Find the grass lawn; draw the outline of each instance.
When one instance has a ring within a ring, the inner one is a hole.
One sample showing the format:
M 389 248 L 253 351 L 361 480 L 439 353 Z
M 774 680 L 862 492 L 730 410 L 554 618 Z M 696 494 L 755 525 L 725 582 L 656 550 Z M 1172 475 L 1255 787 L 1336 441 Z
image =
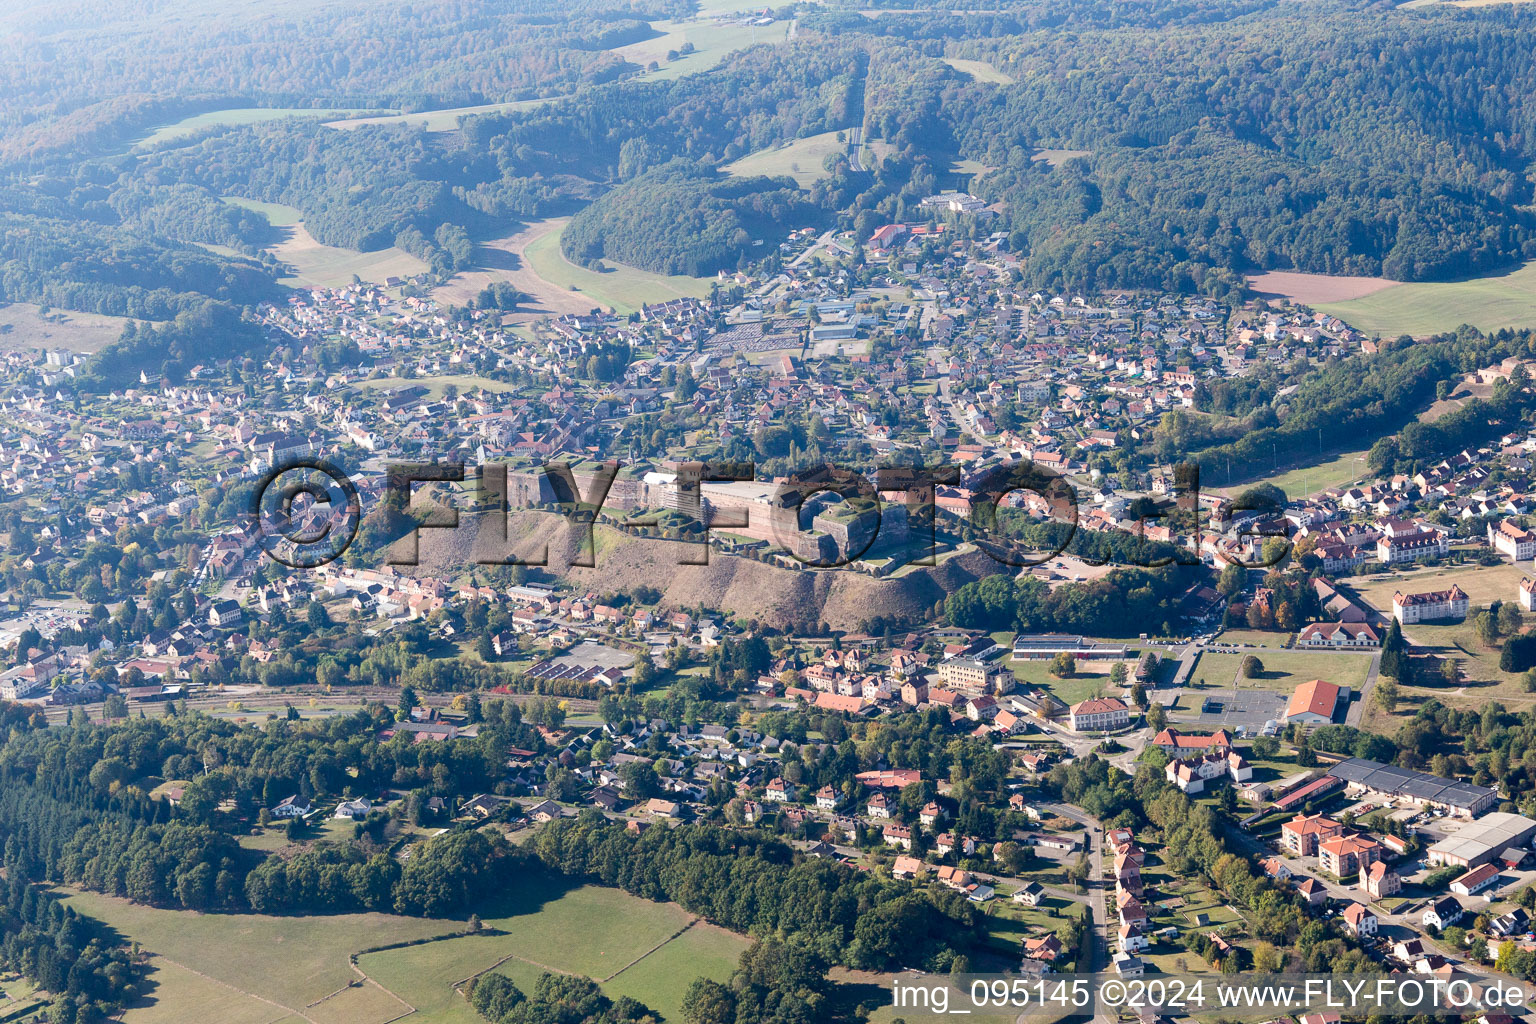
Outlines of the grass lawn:
M 1023 939 L 1054 932 L 1064 940 L 1074 920 L 1086 913 L 1086 904 L 1073 902 L 1057 897 L 1047 897 L 1038 908 L 1015 904 L 1009 900 L 995 899 L 985 906 L 987 941 L 992 948 L 1007 953 L 1018 954 Z M 1052 916 L 1050 910 L 1056 910 L 1056 916 Z
M 1244 654 L 1202 654 L 1191 676 L 1194 682 L 1204 681 L 1208 686 L 1220 689 L 1230 689 L 1235 684 L 1242 688 L 1262 689 L 1289 693 L 1302 683 L 1314 679 L 1321 679 L 1357 689 L 1364 684 L 1369 668 L 1371 655 L 1285 650 L 1268 650 L 1256 653 L 1265 670 L 1255 679 L 1237 679 Z
M 1110 681 L 1109 667 L 1089 669 L 1080 664 L 1075 675 L 1069 678 L 1058 678 L 1049 672 L 1050 661 L 1037 659 L 1025 660 L 1014 660 L 1010 658 L 1006 661 L 1022 685 L 1043 687 L 1068 704 L 1073 704 L 1097 695 L 1117 695 L 1122 688 Z M 1127 680 L 1129 680 L 1132 666 L 1127 664 Z
M 1292 500 L 1328 489 L 1355 483 L 1370 474 L 1365 459 L 1369 449 L 1363 448 L 1330 454 L 1317 461 L 1275 475 L 1217 488 L 1217 492 L 1232 496 L 1258 483 L 1269 483 L 1278 487 Z M 1211 479 L 1216 480 L 1215 465 L 1211 469 Z
M 559 247 L 560 230 L 548 232 L 527 245 L 524 254 L 532 270 L 545 281 L 562 288 L 577 290 L 590 297 L 594 304 L 608 306 L 621 315 L 638 311 L 642 305 L 684 296 L 703 297 L 709 293 L 710 279 L 662 275 L 607 261 L 608 271 L 600 273 L 576 266 L 565 258 Z
M 353 386 L 363 389 L 388 389 L 406 386 L 420 386 L 427 388 L 433 400 L 442 398 L 449 385 L 456 387 L 461 396 L 483 388 L 487 392 L 502 393 L 515 390 L 514 386 L 476 375 L 444 375 L 412 378 L 390 377 L 371 378 L 355 382 Z
M 1404 334 L 1419 336 L 1454 330 L 1465 322 L 1485 331 L 1536 324 L 1536 260 L 1505 272 L 1458 282 L 1427 282 L 1400 284 L 1359 299 L 1318 305 L 1318 309 L 1336 316 L 1362 331 L 1388 338 Z
M 1224 643 L 1256 646 L 1283 647 L 1291 634 L 1280 630 L 1255 630 L 1245 629 L 1223 629 L 1217 639 Z
M 1391 615 L 1393 594 L 1400 590 L 1405 593 L 1445 590 L 1455 584 L 1467 593 L 1473 610 L 1486 607 L 1494 601 L 1516 602 L 1520 578 L 1531 573 L 1529 568 L 1507 563 L 1491 566 L 1468 565 L 1426 568 L 1380 575 L 1356 576 L 1345 581 L 1361 598 L 1385 615 Z M 1411 633 L 1420 627 L 1410 627 Z
M 953 58 L 945 58 L 944 62 L 953 68 L 967 74 L 978 81 L 1006 85 L 1014 84 L 1015 79 L 984 61 Z
M 261 214 L 275 227 L 293 226 L 302 222 L 302 212 L 295 207 L 283 204 L 269 203 L 232 195 L 221 197 L 224 202 Z
M 746 176 L 759 175 L 792 177 L 801 189 L 809 189 L 815 181 L 828 176 L 822 164 L 826 156 L 844 152 L 846 144 L 838 139 L 839 132 L 833 131 L 797 139 L 781 147 L 755 152 L 726 165 L 723 169 L 733 176 Z

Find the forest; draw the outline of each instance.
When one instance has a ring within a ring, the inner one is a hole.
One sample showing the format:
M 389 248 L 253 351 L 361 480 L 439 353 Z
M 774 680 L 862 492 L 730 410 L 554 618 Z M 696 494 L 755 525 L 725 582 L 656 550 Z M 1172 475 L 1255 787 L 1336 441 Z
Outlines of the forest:
M 947 185 L 956 158 L 983 166 L 968 187 L 1004 208 L 1002 226 L 1031 287 L 1066 289 L 1147 288 L 1240 297 L 1246 271 L 1283 269 L 1425 281 L 1477 274 L 1536 256 L 1531 165 L 1536 159 L 1536 14 L 1520 6 L 1402 11 L 1340 0 L 1296 3 L 1021 3 L 1006 11 L 890 13 L 874 19 L 839 9 L 804 15 L 793 43 L 742 49 L 708 72 L 667 79 L 628 78 L 610 47 L 648 37 L 647 21 L 685 13 L 671 0 L 618 7 L 587 0 L 555 10 L 542 3 L 514 15 L 473 4 L 415 19 L 391 5 L 363 26 L 338 3 L 323 4 L 298 22 L 304 42 L 289 39 L 290 26 L 261 25 L 238 60 L 229 60 L 227 29 L 213 29 L 195 54 L 158 40 L 127 66 L 110 60 L 122 40 L 58 31 L 48 86 L 31 79 L 0 111 L 6 157 L 31 170 L 0 182 L 0 296 L 163 320 L 207 297 L 249 304 L 273 295 L 275 270 L 258 255 L 274 236 L 262 218 L 221 201 L 226 194 L 298 207 L 317 241 L 367 251 L 396 244 L 426 261 L 439 281 L 469 266 L 475 240 L 504 235 L 532 217 L 575 215 L 563 245 L 573 262 L 619 261 L 666 273 L 709 273 L 769 254 L 778 227 L 836 224 L 863 236 L 882 223 L 920 218 L 918 199 Z M 465 117 L 457 133 L 387 125 L 336 131 L 309 117 L 206 130 L 149 149 L 112 149 L 130 128 L 177 112 L 141 88 L 151 80 L 180 95 L 190 111 L 225 102 L 401 108 L 547 96 L 547 104 Z M 861 126 L 882 153 L 864 173 L 837 159 L 808 192 L 771 179 L 711 179 L 724 163 L 798 138 Z M 304 54 L 338 32 L 367 42 L 347 67 L 322 76 Z M 10 35 L 7 80 L 40 60 L 37 40 Z M 943 63 L 945 57 L 987 61 L 1016 82 L 980 81 Z M 478 31 L 456 46 L 454 33 L 473 17 L 502 28 L 501 41 Z M 1081 152 L 1054 165 L 1032 158 L 1044 146 Z M 226 246 L 257 259 L 235 260 L 188 244 Z
M 1427 465 L 1468 445 L 1484 444 L 1517 423 L 1524 412 L 1536 407 L 1536 400 L 1522 385 L 1501 392 L 1489 401 L 1479 400 L 1433 423 L 1417 422 L 1416 415 L 1435 399 L 1443 382 L 1449 386 L 1469 372 L 1513 356 L 1528 358 L 1536 344 L 1536 332 L 1507 330 L 1486 334 L 1465 326 L 1460 331 L 1419 342 L 1404 338 L 1382 344 L 1379 352 L 1330 361 L 1305 372 L 1285 399 L 1253 407 L 1245 416 L 1195 418 L 1179 409 L 1163 415 L 1151 443 L 1159 458 L 1174 461 L 1193 459 L 1201 464 L 1206 484 L 1221 484 L 1272 471 L 1277 466 L 1332 448 L 1347 447 L 1361 439 L 1402 431 L 1401 436 L 1379 440 L 1368 458 L 1372 471 L 1387 472 Z
M 743 265 L 755 248 L 777 239 L 785 224 L 803 223 L 811 209 L 789 179 L 750 178 L 718 180 L 711 170 L 675 160 L 614 189 L 576 215 L 562 234 L 562 250 L 574 261 L 588 265 L 605 258 L 667 274 L 704 276 Z

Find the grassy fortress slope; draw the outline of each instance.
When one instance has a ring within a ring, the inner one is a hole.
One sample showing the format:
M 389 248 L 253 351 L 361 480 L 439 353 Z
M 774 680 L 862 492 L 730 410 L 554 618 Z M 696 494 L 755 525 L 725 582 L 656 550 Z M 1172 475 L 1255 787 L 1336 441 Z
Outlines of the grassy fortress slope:
M 524 511 L 513 514 L 507 529 L 512 548 L 521 558 L 538 558 L 548 543 L 548 571 L 580 587 L 609 592 L 645 585 L 661 588 L 665 605 L 680 607 L 702 605 L 747 618 L 757 618 L 779 628 L 816 628 L 823 621 L 835 629 L 852 630 L 875 616 L 912 620 L 931 614 L 934 604 L 966 583 L 1005 569 L 981 551 L 970 550 L 942 560 L 939 565 L 911 567 L 883 580 L 846 567 L 832 570 L 794 570 L 711 550 L 708 565 L 682 565 L 683 559 L 697 556 L 697 546 L 669 540 L 635 537 L 608 526 L 595 526 L 596 567 L 571 566 L 577 542 L 566 519 L 548 512 Z M 423 530 L 420 543 L 421 572 L 451 577 L 472 569 L 478 559 L 502 558 L 499 534 L 489 516 L 464 516 L 459 530 Z

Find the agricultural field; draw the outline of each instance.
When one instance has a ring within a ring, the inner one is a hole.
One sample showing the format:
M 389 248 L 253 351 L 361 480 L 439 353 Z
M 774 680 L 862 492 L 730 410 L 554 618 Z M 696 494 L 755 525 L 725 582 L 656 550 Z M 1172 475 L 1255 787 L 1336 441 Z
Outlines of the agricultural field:
M 9 352 L 27 350 L 62 350 L 87 355 L 96 352 L 118 338 L 129 318 L 82 312 L 51 309 L 44 315 L 40 306 L 24 303 L 0 304 L 0 351 Z
M 524 245 L 522 252 L 531 271 L 544 282 L 556 288 L 583 294 L 582 304 L 587 310 L 599 305 L 609 307 L 621 315 L 640 310 L 642 305 L 686 296 L 703 297 L 709 293 L 710 279 L 662 275 L 607 261 L 608 271 L 598 272 L 577 266 L 566 259 L 560 249 L 560 237 L 565 221 L 544 221 L 545 230 Z
M 1399 283 L 1386 278 L 1332 275 L 1286 271 L 1269 271 L 1264 273 L 1249 276 L 1246 281 L 1254 291 L 1262 295 L 1283 298 L 1307 305 L 1341 302 L 1362 299 L 1377 292 L 1396 287 Z
M 727 979 L 749 940 L 703 923 L 675 905 L 649 902 L 615 889 L 596 886 L 567 887 L 563 882 L 532 876 L 516 879 L 494 902 L 481 909 L 486 932 L 465 935 L 463 922 L 367 914 L 296 917 L 257 915 L 209 915 L 149 908 L 88 892 L 69 896 L 70 905 L 107 923 L 152 954 L 152 990 L 143 1004 L 130 1010 L 125 1024 L 200 1024 L 211 1019 L 239 1024 L 272 1024 L 301 1016 L 317 1024 L 382 1024 L 405 1013 L 421 1024 L 480 1024 L 477 1017 L 454 987 L 488 970 L 499 970 L 529 989 L 543 971 L 584 974 L 600 982 L 611 996 L 630 995 L 677 1021 L 688 984 L 698 975 Z M 347 958 L 363 949 L 403 942 L 419 943 L 361 955 L 355 972 Z
M 134 145 L 138 148 L 152 148 L 164 143 L 176 141 L 212 128 L 240 127 L 270 121 L 290 118 L 345 117 L 358 117 L 368 112 L 360 110 L 334 110 L 323 108 L 307 108 L 249 107 L 209 111 L 187 117 L 175 122 L 156 127 L 146 136 Z
M 982 82 L 1005 85 L 1014 84 L 1015 78 L 999 70 L 989 63 L 984 61 L 954 58 L 945 58 L 944 62 L 951 67 L 968 75 L 977 81 Z
M 265 1010 L 264 1022 L 302 1013 L 319 1022 L 322 1016 L 305 1008 L 345 989 L 358 979 L 348 964 L 348 956 L 365 947 L 452 934 L 462 929 L 462 922 L 371 914 L 351 914 L 305 917 L 203 914 L 153 908 L 94 893 L 76 893 L 66 901 L 77 910 L 105 922 L 153 954 L 157 973 L 165 971 L 166 998 L 142 1008 L 146 1024 L 191 1024 L 195 1021 L 254 1020 L 253 1001 Z M 357 1024 L 378 1024 L 404 1011 L 396 1006 L 390 1014 L 357 1014 L 349 1019 Z M 374 1001 L 359 988 L 356 995 L 337 995 L 348 1005 Z M 182 1006 L 178 995 L 196 999 L 216 998 L 217 1002 Z
M 393 247 L 367 253 L 322 244 L 311 236 L 304 225 L 301 212 L 293 207 L 226 195 L 225 201 L 263 214 L 274 227 L 287 230 L 284 239 L 270 248 L 271 252 L 291 269 L 291 275 L 280 279 L 280 283 L 297 286 L 340 287 L 352 282 L 354 277 L 365 281 L 381 283 L 391 277 L 408 277 L 427 270 L 426 264 L 415 256 Z
M 827 156 L 844 152 L 846 148 L 845 142 L 839 139 L 840 132 L 832 131 L 797 139 L 783 146 L 750 154 L 724 166 L 724 170 L 730 175 L 743 177 L 757 175 L 792 177 L 800 188 L 808 190 L 816 180 L 829 176 L 822 163 Z
M 365 125 L 408 125 L 435 133 L 457 131 L 461 117 L 529 110 L 565 97 L 545 97 L 539 98 L 407 113 L 355 116 L 326 121 L 323 126 L 347 131 Z
M 1371 654 L 1284 650 L 1277 649 L 1253 652 L 1263 664 L 1264 672 L 1256 679 L 1238 679 L 1243 654 L 1203 653 L 1190 678 L 1197 685 L 1203 680 L 1207 687 L 1219 689 L 1246 688 L 1270 690 L 1290 694 L 1300 684 L 1313 679 L 1319 679 L 1357 689 L 1365 683 L 1371 660 Z
M 1318 310 L 1337 316 L 1365 333 L 1391 338 L 1403 334 L 1422 336 L 1454 330 L 1466 322 L 1486 332 L 1506 327 L 1536 326 L 1536 260 L 1504 273 L 1456 282 L 1427 282 L 1399 284 L 1361 298 L 1316 304 Z
M 631 63 L 646 69 L 652 61 L 659 65 L 658 70 L 647 72 L 640 77 L 656 80 L 673 78 L 710 70 L 718 65 L 731 51 L 762 43 L 782 43 L 788 35 L 789 22 L 780 20 L 766 26 L 751 26 L 732 21 L 721 22 L 703 19 L 652 22 L 652 28 L 661 34 L 650 39 L 617 47 L 610 51 Z M 676 60 L 668 60 L 668 53 L 680 50 L 685 44 L 693 44 L 693 53 L 679 55 Z
M 630 995 L 675 1021 L 681 1018 L 680 1003 L 690 982 L 699 975 L 728 978 L 748 940 L 697 921 L 676 905 L 651 903 L 615 889 L 587 886 L 569 890 L 541 906 L 532 884 L 525 891 L 512 893 L 500 916 L 485 916 L 485 924 L 494 934 L 455 937 L 425 945 L 367 954 L 358 959 L 364 973 L 417 1007 L 422 1024 L 477 1024 L 478 1018 L 454 991 L 455 986 L 491 969 L 507 975 L 527 991 L 545 971 L 582 974 L 600 982 L 610 996 Z

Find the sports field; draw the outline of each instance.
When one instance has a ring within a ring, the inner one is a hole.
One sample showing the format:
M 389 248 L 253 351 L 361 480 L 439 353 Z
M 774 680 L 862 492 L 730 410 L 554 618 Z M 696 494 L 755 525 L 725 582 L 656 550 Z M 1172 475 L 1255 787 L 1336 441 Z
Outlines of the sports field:
M 846 144 L 837 138 L 838 132 L 834 131 L 797 139 L 781 147 L 755 152 L 726 165 L 722 169 L 734 176 L 748 176 L 759 175 L 792 177 L 801 188 L 809 189 L 816 180 L 829 176 L 823 165 L 823 160 L 829 155 L 845 152 Z
M 703 297 L 709 293 L 710 279 L 662 275 L 607 261 L 608 271 L 600 273 L 577 266 L 566 259 L 560 249 L 559 240 L 565 221 L 544 221 L 545 230 L 527 242 L 522 252 L 530 269 L 542 281 L 561 289 L 578 291 L 591 301 L 586 306 L 605 306 L 622 315 L 637 311 L 644 305 L 684 296 Z
M 1422 336 L 1454 330 L 1465 322 L 1486 331 L 1507 327 L 1536 326 L 1536 260 L 1504 273 L 1457 282 L 1402 283 L 1353 300 L 1318 304 L 1316 308 L 1339 318 L 1366 333 L 1388 338 L 1404 334 Z

